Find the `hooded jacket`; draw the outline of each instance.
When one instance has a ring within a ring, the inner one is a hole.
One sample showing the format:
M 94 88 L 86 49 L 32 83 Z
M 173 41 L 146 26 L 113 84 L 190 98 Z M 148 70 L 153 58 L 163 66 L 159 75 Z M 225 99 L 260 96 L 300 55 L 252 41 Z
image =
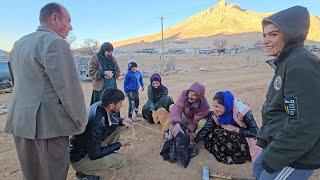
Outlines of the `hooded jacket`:
M 144 87 L 144 84 L 143 77 L 142 73 L 138 70 L 135 72 L 128 70 L 125 76 L 124 85 L 124 91 L 125 93 L 132 92 L 138 92 L 138 91 L 140 87 Z
M 257 136 L 257 144 L 261 147 L 266 149 L 266 153 L 263 159 L 263 168 L 269 172 L 274 172 L 282 169 L 287 166 L 299 169 L 316 169 L 320 167 L 320 133 L 319 129 L 320 125 L 319 113 L 320 101 L 320 63 L 319 59 L 304 48 L 304 42 L 307 36 L 310 24 L 310 17 L 307 9 L 300 6 L 296 6 L 277 13 L 263 20 L 263 24 L 267 21 L 277 26 L 284 32 L 285 44 L 277 58 L 271 61 L 275 68 L 275 74 L 270 84 L 262 110 L 262 116 L 263 124 Z
M 210 110 L 209 111 L 209 106 L 207 101 L 205 97 L 205 88 L 202 84 L 198 83 L 194 83 L 188 90 L 183 91 L 181 95 L 174 105 L 170 112 L 169 118 L 172 123 L 181 123 L 182 121 L 182 112 L 188 118 L 192 120 L 185 126 L 191 131 L 189 132 L 193 132 L 196 130 L 199 120 L 206 118 Z M 188 98 L 188 94 L 189 90 L 194 92 L 198 95 L 199 99 L 197 102 L 193 103 L 189 103 Z

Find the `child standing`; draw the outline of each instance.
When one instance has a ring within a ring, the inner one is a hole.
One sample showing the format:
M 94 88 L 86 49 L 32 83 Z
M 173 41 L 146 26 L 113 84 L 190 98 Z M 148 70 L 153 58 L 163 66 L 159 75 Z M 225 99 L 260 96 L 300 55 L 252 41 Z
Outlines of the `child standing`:
M 140 71 L 138 70 L 137 69 L 137 63 L 133 61 L 132 61 L 128 63 L 128 70 L 125 77 L 124 84 L 124 90 L 127 96 L 129 101 L 128 116 L 130 118 L 132 118 L 133 113 L 135 112 L 137 117 L 141 117 L 142 115 L 138 113 L 139 103 L 139 89 L 141 85 L 142 91 L 144 91 L 144 86 L 143 77 Z

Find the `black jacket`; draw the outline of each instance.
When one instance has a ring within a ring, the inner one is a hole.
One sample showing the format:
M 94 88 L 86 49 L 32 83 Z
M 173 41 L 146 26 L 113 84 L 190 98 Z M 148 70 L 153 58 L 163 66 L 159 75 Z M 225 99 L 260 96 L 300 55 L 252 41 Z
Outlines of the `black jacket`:
M 88 116 L 88 123 L 85 132 L 79 135 L 75 135 L 71 137 L 69 149 L 70 153 L 70 162 L 74 163 L 79 161 L 88 154 L 89 158 L 93 160 L 99 159 L 112 153 L 115 151 L 120 149 L 122 143 L 117 142 L 101 148 L 101 143 L 117 129 L 119 125 L 122 125 L 122 119 L 117 120 L 111 117 L 111 121 L 116 123 L 109 126 L 108 116 L 106 110 L 101 105 L 101 101 L 100 101 L 90 106 Z
M 287 166 L 299 169 L 315 169 L 320 168 L 320 133 L 319 129 L 320 125 L 320 115 L 319 111 L 320 103 L 320 61 L 317 57 L 304 48 L 304 42 L 307 36 L 310 24 L 310 17 L 307 9 L 300 6 L 296 6 L 277 13 L 263 20 L 268 21 L 276 25 L 284 32 L 285 44 L 279 55 L 273 61 L 275 69 L 275 74 L 270 84 L 262 110 L 262 126 L 257 136 L 257 145 L 266 149 L 262 162 L 265 169 L 269 172 L 279 171 Z
M 255 138 L 259 129 L 258 127 L 251 111 L 248 111 L 243 118 L 243 121 L 246 126 L 246 128 L 240 128 L 240 130 L 239 135 L 243 137 L 254 138 Z M 204 140 L 209 134 L 213 132 L 213 131 L 217 126 L 213 119 L 212 118 L 213 112 L 210 112 L 208 116 L 207 117 L 207 122 L 206 122 L 204 127 L 199 131 L 194 140 L 195 143 L 197 143 L 200 141 Z

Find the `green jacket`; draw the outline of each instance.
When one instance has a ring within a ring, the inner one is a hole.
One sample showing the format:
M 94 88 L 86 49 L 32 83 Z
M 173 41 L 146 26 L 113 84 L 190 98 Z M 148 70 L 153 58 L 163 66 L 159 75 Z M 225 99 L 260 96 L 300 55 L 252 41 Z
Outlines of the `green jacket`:
M 150 84 L 148 87 L 148 100 L 146 105 L 146 109 L 147 107 L 149 111 L 154 111 L 161 107 L 165 107 L 166 103 L 167 105 L 168 98 L 171 98 L 168 95 L 168 89 L 164 86 L 163 85 L 163 89 L 161 93 L 156 98 L 154 93 L 153 95 L 152 87 Z
M 320 62 L 318 58 L 305 49 L 303 43 L 307 37 L 310 21 L 309 14 L 306 8 L 297 6 L 275 14 L 265 19 L 281 28 L 285 35 L 285 46 L 277 58 L 271 61 L 275 66 L 275 74 L 270 84 L 262 110 L 262 116 L 263 124 L 257 136 L 259 146 L 266 148 L 266 153 L 263 159 L 263 166 L 267 171 L 272 172 L 280 170 L 287 166 L 299 169 L 315 169 L 320 168 L 320 67 Z

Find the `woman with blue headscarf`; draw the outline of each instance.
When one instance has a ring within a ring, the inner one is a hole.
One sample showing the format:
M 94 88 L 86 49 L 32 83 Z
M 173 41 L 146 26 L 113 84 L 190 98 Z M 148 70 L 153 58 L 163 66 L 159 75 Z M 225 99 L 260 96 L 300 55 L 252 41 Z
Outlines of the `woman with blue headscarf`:
M 102 44 L 98 53 L 92 56 L 92 57 L 89 64 L 89 76 L 92 80 L 93 87 L 93 91 L 90 105 L 94 104 L 95 102 L 100 101 L 100 96 L 103 90 L 107 88 L 117 88 L 116 79 L 119 77 L 120 73 L 119 67 L 117 62 L 114 56 L 112 55 L 113 51 L 113 46 L 110 42 L 106 42 Z
M 234 98 L 233 94 L 229 91 L 221 91 L 216 93 L 213 99 L 213 109 L 204 127 L 199 132 L 194 140 L 195 143 L 205 139 L 205 146 L 216 158 L 219 162 L 227 164 L 241 164 L 246 162 L 255 160 L 261 149 L 256 144 L 256 135 L 258 131 L 258 127 L 249 106 L 245 103 L 239 100 Z

